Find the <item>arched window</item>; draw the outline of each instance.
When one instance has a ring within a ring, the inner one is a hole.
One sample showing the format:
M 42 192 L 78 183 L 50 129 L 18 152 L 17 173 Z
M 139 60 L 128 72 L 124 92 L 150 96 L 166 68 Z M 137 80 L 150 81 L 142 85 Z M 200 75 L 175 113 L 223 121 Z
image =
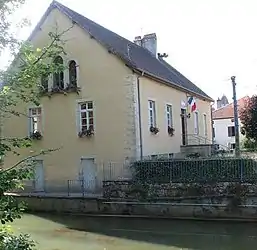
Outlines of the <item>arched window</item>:
M 60 89 L 64 89 L 64 73 L 62 68 L 63 66 L 63 60 L 61 56 L 59 56 L 55 58 L 53 63 L 57 66 L 56 72 L 54 73 L 53 78 L 53 86 L 55 87 L 59 87 Z
M 73 60 L 69 62 L 69 81 L 70 85 L 71 85 L 75 87 L 77 86 L 77 66 L 75 61 Z
M 48 74 L 43 74 L 41 77 L 41 86 L 40 86 L 42 91 L 47 91 L 48 89 Z

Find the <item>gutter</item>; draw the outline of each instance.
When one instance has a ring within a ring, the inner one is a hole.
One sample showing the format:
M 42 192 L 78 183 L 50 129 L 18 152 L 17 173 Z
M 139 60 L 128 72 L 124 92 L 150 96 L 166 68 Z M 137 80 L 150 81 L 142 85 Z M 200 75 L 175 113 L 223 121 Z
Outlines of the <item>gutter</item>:
M 187 93 L 193 94 L 198 97 L 199 97 L 204 100 L 207 100 L 211 102 L 215 102 L 214 101 L 212 98 L 200 95 L 199 94 L 192 91 L 190 91 L 187 89 L 172 82 L 170 82 L 160 77 L 158 77 L 152 74 L 141 69 L 133 68 L 134 71 L 141 75 L 142 74 L 146 75 L 147 76 L 152 79 L 157 80 L 166 85 L 171 86 L 168 84 L 172 84 L 174 88 L 178 89 L 179 90 L 183 90 Z M 128 67 L 132 67 L 131 66 L 127 64 Z
M 213 130 L 214 132 L 214 127 L 213 112 L 212 110 L 213 104 L 210 105 L 211 113 L 211 128 L 212 140 L 212 144 L 214 144 L 214 135 Z
M 141 106 L 140 89 L 140 82 L 139 78 L 143 76 L 144 76 L 144 72 L 141 72 L 141 74 L 137 76 L 137 90 L 138 106 L 138 112 L 139 122 L 138 120 L 139 126 L 139 139 L 140 155 L 140 160 L 144 159 L 143 158 L 143 146 L 142 129 L 142 125 L 141 110 Z

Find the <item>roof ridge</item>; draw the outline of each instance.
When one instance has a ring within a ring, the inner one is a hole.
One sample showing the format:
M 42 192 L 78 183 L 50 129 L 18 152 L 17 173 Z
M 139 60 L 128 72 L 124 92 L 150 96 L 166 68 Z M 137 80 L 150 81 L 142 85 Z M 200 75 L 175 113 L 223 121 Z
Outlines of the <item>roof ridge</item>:
M 124 40 L 130 45 L 137 47 L 141 49 L 144 49 L 145 51 L 146 52 L 151 56 L 157 60 L 158 60 L 150 51 L 145 48 L 141 46 L 139 46 L 139 45 L 124 37 L 113 31 L 108 28 L 107 28 L 102 25 L 101 25 L 79 13 L 79 12 L 73 10 L 59 2 L 55 0 L 53 0 L 54 3 L 60 6 L 69 10 L 70 11 L 74 12 L 79 15 L 83 18 L 86 19 L 91 22 L 95 25 L 96 25 L 107 30 L 116 36 Z

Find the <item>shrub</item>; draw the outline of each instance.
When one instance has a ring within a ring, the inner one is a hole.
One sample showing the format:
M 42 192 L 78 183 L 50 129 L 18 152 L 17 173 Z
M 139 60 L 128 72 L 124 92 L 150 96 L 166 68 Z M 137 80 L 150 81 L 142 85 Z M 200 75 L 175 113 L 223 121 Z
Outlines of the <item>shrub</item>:
M 257 144 L 255 140 L 246 138 L 243 140 L 243 148 L 247 150 L 248 151 L 257 151 Z
M 36 245 L 34 241 L 30 239 L 30 236 L 26 234 L 15 235 L 10 229 L 10 227 L 2 227 L 0 230 L 0 250 L 32 250 L 36 249 Z
M 167 183 L 171 182 L 178 183 L 196 183 L 203 182 L 207 183 L 216 182 L 249 182 L 257 180 L 257 162 L 249 158 L 214 158 L 212 159 L 169 160 L 157 160 L 137 161 L 132 164 L 133 181 L 137 182 L 158 183 Z

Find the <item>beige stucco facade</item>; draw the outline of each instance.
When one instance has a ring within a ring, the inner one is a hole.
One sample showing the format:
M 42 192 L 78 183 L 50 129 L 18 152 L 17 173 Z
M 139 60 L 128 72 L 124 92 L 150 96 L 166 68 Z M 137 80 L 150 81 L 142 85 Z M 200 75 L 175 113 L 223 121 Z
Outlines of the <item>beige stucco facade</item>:
M 96 163 L 96 175 L 101 172 L 101 164 L 111 162 L 122 162 L 126 159 L 137 158 L 141 155 L 141 145 L 144 156 L 153 154 L 176 153 L 180 151 L 181 139 L 181 121 L 180 114 L 182 101 L 187 101 L 187 93 L 150 79 L 132 72 L 120 59 L 111 53 L 88 34 L 75 24 L 62 38 L 66 42 L 64 46 L 67 55 L 63 56 L 65 64 L 74 59 L 78 65 L 78 86 L 82 88 L 80 93 L 69 93 L 65 95 L 60 93 L 52 95 L 51 98 L 45 96 L 41 98 L 42 116 L 42 127 L 43 139 L 33 143 L 33 149 L 22 149 L 22 156 L 31 155 L 40 149 L 55 148 L 61 148 L 52 154 L 40 157 L 44 160 L 44 179 L 49 180 L 74 180 L 78 178 L 81 158 L 94 158 Z M 35 46 L 41 48 L 48 44 L 48 33 L 57 27 L 60 32 L 71 27 L 72 23 L 68 18 L 56 9 L 54 9 L 41 27 L 34 35 L 32 41 Z M 94 106 L 94 135 L 90 138 L 79 138 L 77 128 L 78 102 L 92 101 Z M 211 139 L 211 116 L 210 101 L 205 101 L 198 98 L 196 102 L 199 115 L 199 135 Z M 5 136 L 28 136 L 28 117 L 14 117 L 5 121 L 3 130 Z M 157 135 L 153 135 L 149 132 L 148 117 L 148 100 L 154 100 L 156 104 L 156 121 L 160 131 Z M 166 103 L 172 105 L 173 118 L 175 133 L 172 137 L 167 134 L 165 107 Z M 10 166 L 19 158 L 9 154 L 5 159 L 5 166 Z M 188 118 L 187 123 L 188 134 L 194 134 L 193 118 Z M 207 115 L 207 135 L 203 134 L 203 114 Z M 30 105 L 19 105 L 20 111 L 27 113 Z M 68 69 L 64 73 L 65 82 L 69 80 Z M 140 92 L 139 97 L 137 86 L 138 82 L 140 86 Z M 53 81 L 49 80 L 49 89 Z
M 183 102 L 187 103 L 188 93 L 180 91 L 176 89 L 149 79 L 144 77 L 145 78 L 140 78 L 141 97 L 142 121 L 143 155 L 179 153 L 182 143 L 181 112 L 181 108 L 185 108 L 181 105 Z M 195 134 L 194 127 L 195 129 L 193 113 L 190 117 L 186 119 L 187 123 L 187 140 L 188 144 L 192 144 L 196 143 L 195 138 L 206 138 L 206 143 L 211 143 L 212 138 L 211 121 L 211 115 L 210 102 L 202 100 L 198 98 L 196 101 L 199 123 L 199 134 Z M 156 103 L 156 118 L 157 126 L 161 131 L 155 136 L 149 132 L 148 119 L 148 100 L 154 100 Z M 169 136 L 167 130 L 166 107 L 167 104 L 172 105 L 173 121 L 173 126 L 175 130 L 174 136 Z M 207 136 L 205 132 L 203 116 L 205 113 L 207 120 Z

